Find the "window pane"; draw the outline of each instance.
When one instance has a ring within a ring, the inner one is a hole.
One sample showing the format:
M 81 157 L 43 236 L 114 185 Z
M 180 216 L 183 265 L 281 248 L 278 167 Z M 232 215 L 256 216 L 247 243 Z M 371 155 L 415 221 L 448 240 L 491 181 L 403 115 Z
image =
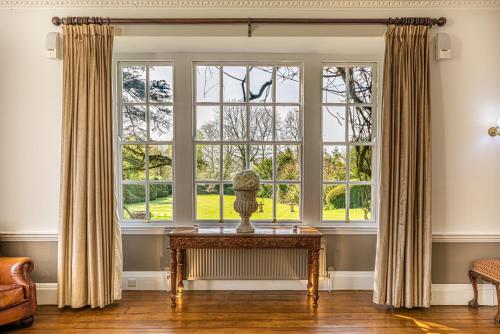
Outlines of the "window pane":
M 246 145 L 223 145 L 223 180 L 232 180 L 234 173 L 245 169 L 246 163 Z
M 234 189 L 232 184 L 224 184 L 223 187 L 223 219 L 226 220 L 233 220 L 240 219 L 240 218 L 239 214 L 235 211 L 233 206 L 235 199 L 235 194 Z
M 346 146 L 340 146 L 324 145 L 323 148 L 323 180 L 328 181 L 341 181 L 346 180 L 347 167 L 346 158 Z
M 323 106 L 323 118 L 322 122 L 323 128 L 323 141 L 330 142 L 346 142 L 345 131 L 346 108 L 342 106 Z
M 323 103 L 339 103 L 346 102 L 346 73 L 345 68 L 341 67 L 337 67 L 325 67 L 323 71 Z
M 223 66 L 223 102 L 243 102 L 247 100 L 246 97 L 247 93 L 246 92 L 247 83 L 246 66 Z
M 164 106 L 151 106 L 150 109 L 150 134 L 151 140 L 158 141 L 173 141 L 173 112 L 172 107 Z
M 350 146 L 350 181 L 371 181 L 372 169 L 372 146 Z
M 145 102 L 146 80 L 146 67 L 142 66 L 130 66 L 122 68 L 122 98 L 123 102 Z
M 149 161 L 149 180 L 172 180 L 172 145 L 149 145 L 148 149 Z
M 122 145 L 122 176 L 123 180 L 145 180 L 145 167 L 146 163 L 145 158 L 145 145 Z
M 172 220 L 173 216 L 172 203 L 172 184 L 150 184 L 149 189 L 150 193 L 149 198 L 150 199 L 149 206 L 151 220 Z
M 345 192 L 346 188 L 345 184 L 340 184 L 336 185 L 323 185 L 323 220 L 340 220 L 342 221 L 346 220 Z
M 220 102 L 220 66 L 196 66 L 196 102 Z
M 299 146 L 295 145 L 278 145 L 277 148 L 276 158 L 277 172 L 277 180 L 300 180 L 300 150 Z
M 219 180 L 220 176 L 220 145 L 196 145 L 196 155 L 197 159 L 196 166 L 196 180 Z
M 146 209 L 146 202 L 145 187 L 144 185 L 128 184 L 123 184 L 123 219 L 139 219 L 144 220 L 148 219 Z
M 220 220 L 220 198 L 219 185 L 213 184 L 196 184 L 196 220 Z
M 300 68 L 295 66 L 283 66 L 281 67 L 277 67 L 276 72 L 276 99 L 277 103 L 298 103 L 300 100 Z
M 250 102 L 272 102 L 272 95 L 273 73 L 273 67 L 257 66 L 249 66 L 250 82 Z
M 371 205 L 371 185 L 355 185 L 350 187 L 350 197 L 349 220 L 372 220 Z
M 300 141 L 299 118 L 299 106 L 276 106 L 276 140 L 281 141 Z
M 196 125 L 197 123 L 196 132 L 196 140 L 203 140 L 212 141 L 221 139 L 220 126 L 220 108 L 217 106 L 196 106 Z
M 223 106 L 223 131 L 224 139 L 227 140 L 237 141 L 246 140 L 246 135 L 247 115 L 245 106 Z
M 273 145 L 250 145 L 250 168 L 259 174 L 262 180 L 272 180 L 273 176 L 273 165 L 272 161 L 273 157 Z
M 273 188 L 271 184 L 261 184 L 260 190 L 257 194 L 258 209 L 251 217 L 252 220 L 272 220 L 273 216 Z
M 125 106 L 122 108 L 123 114 L 123 127 L 122 132 L 123 140 L 128 141 L 141 141 L 146 140 L 146 108 L 143 106 Z
M 349 140 L 355 142 L 370 142 L 372 139 L 372 107 L 349 107 Z
M 255 141 L 267 141 L 272 140 L 273 116 L 272 107 L 268 106 L 252 106 L 250 109 L 250 140 Z
M 172 70 L 172 66 L 150 66 L 149 68 L 150 102 L 159 102 L 164 103 L 173 101 L 173 91 Z
M 370 103 L 372 99 L 372 71 L 371 67 L 354 67 L 349 69 L 350 73 L 350 102 L 359 103 Z
M 296 184 L 278 184 L 277 189 L 276 219 L 280 221 L 287 220 L 300 220 L 300 185 Z

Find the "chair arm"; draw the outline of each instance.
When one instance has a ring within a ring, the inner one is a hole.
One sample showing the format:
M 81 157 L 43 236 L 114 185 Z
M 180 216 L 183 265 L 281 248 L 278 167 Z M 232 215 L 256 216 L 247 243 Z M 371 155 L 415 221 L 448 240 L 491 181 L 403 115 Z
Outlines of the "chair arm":
M 0 257 L 0 284 L 18 284 L 23 286 L 25 295 L 25 298 L 32 299 L 36 305 L 36 289 L 35 285 L 31 280 L 29 276 L 34 267 L 34 263 L 30 258 L 26 257 Z

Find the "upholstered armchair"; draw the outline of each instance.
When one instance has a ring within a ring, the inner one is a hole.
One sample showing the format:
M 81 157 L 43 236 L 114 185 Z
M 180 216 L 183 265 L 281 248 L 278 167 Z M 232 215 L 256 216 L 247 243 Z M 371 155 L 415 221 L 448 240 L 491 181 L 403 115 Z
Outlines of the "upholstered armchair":
M 23 325 L 31 325 L 36 309 L 36 286 L 30 279 L 29 275 L 34 267 L 33 261 L 29 258 L 25 257 L 18 257 L 14 258 L 8 257 L 0 257 L 0 326 L 6 324 L 20 320 Z

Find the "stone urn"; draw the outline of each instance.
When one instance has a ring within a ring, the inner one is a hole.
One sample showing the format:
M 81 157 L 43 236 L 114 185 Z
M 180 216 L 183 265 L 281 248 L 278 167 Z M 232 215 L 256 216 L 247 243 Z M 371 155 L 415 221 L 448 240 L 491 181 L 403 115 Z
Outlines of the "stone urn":
M 254 228 L 250 220 L 251 215 L 258 209 L 258 203 L 256 199 L 258 191 L 260 187 L 260 178 L 258 174 L 251 170 L 246 170 L 238 172 L 234 175 L 233 182 L 236 198 L 233 206 L 236 212 L 238 212 L 241 218 L 240 223 L 237 228 L 237 233 L 254 233 Z

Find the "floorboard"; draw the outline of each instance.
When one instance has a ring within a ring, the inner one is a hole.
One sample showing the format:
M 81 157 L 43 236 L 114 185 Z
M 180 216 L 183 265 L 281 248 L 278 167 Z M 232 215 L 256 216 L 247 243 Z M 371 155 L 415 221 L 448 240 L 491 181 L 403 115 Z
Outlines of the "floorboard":
M 465 306 L 434 306 L 429 309 L 397 310 L 390 310 L 383 306 L 374 305 L 371 301 L 373 295 L 367 291 L 337 291 L 333 293 L 321 292 L 318 309 L 313 308 L 311 299 L 306 296 L 304 292 L 292 291 L 186 291 L 175 310 L 171 309 L 169 297 L 166 292 L 154 291 L 125 291 L 121 301 L 102 309 L 59 309 L 54 306 L 40 306 L 32 328 L 21 328 L 15 324 L 0 328 L 0 332 L 15 333 L 94 333 L 98 334 L 131 333 L 151 333 L 210 334 L 214 333 L 233 334 L 257 333 L 261 334 L 276 333 L 413 333 L 500 333 L 500 326 L 493 322 L 495 307 L 481 307 L 477 309 L 470 309 Z

